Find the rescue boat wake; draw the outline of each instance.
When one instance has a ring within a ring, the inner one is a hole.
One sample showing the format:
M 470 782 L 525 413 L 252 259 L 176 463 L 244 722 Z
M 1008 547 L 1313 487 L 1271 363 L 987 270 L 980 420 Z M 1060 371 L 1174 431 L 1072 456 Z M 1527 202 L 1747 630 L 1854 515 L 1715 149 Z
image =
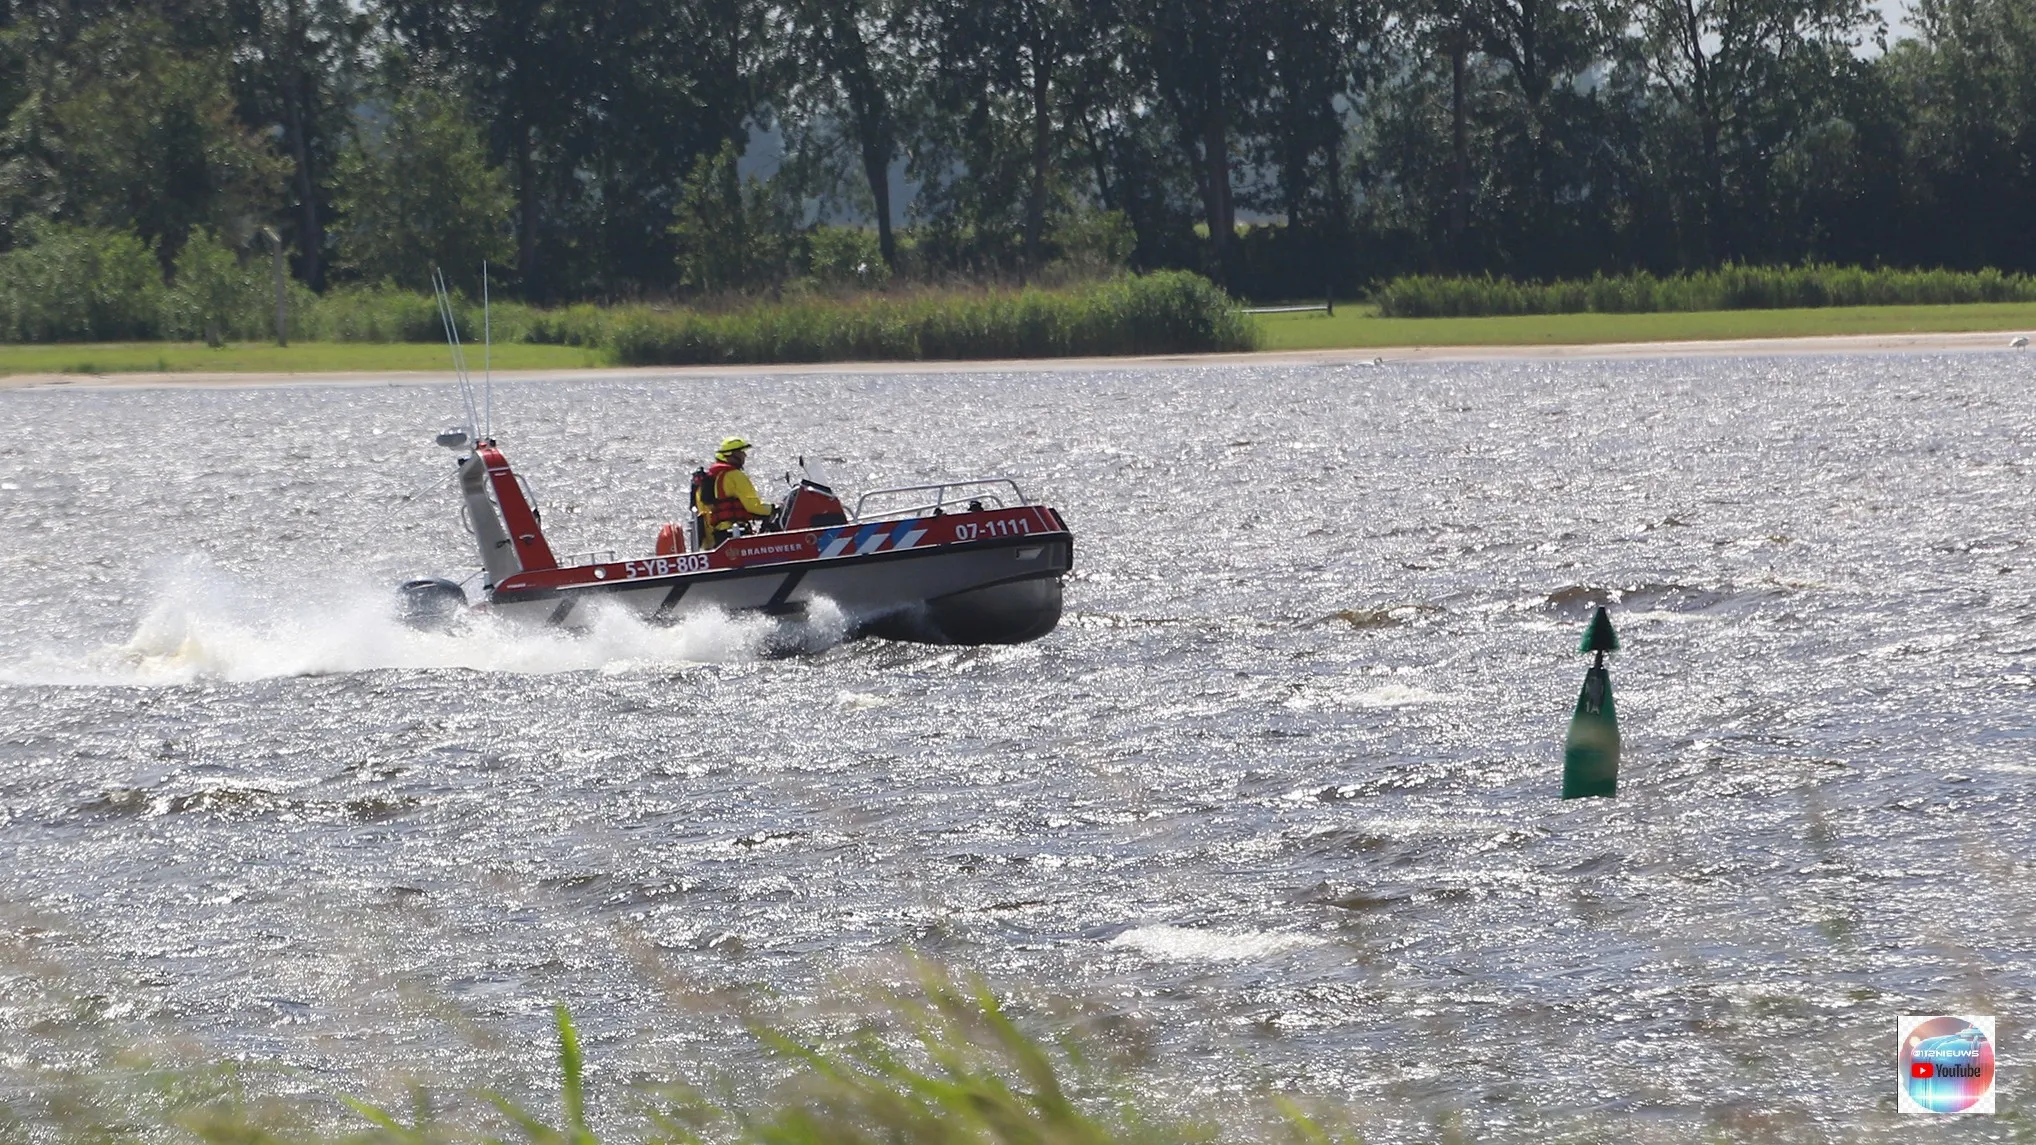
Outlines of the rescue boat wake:
M 671 625 L 649 625 L 622 608 L 593 609 L 584 628 L 572 632 L 539 629 L 479 613 L 449 631 L 421 630 L 402 622 L 381 582 L 249 580 L 193 561 L 159 587 L 126 640 L 31 647 L 0 663 L 0 682 L 21 685 L 173 686 L 208 680 L 238 682 L 371 671 L 453 669 L 521 674 L 668 671 L 675 665 L 727 663 L 825 651 L 845 639 L 850 625 L 840 610 L 822 599 L 794 618 L 700 610 Z

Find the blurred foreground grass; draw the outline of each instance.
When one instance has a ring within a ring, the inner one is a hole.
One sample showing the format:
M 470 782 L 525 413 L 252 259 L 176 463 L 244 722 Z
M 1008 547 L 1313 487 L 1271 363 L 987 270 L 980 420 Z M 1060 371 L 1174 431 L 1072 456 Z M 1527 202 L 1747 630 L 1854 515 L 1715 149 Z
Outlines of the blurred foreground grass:
M 1173 1111 L 1157 1113 L 1072 1040 L 1049 1043 L 1026 1032 L 986 986 L 960 983 L 922 964 L 916 991 L 889 997 L 871 1022 L 822 1043 L 753 1023 L 747 1032 L 787 1067 L 783 1079 L 750 1096 L 716 1096 L 682 1085 L 632 1089 L 626 1109 L 593 1109 L 578 1031 L 563 1006 L 555 1009 L 557 1101 L 520 1102 L 499 1091 L 445 1095 L 413 1080 L 407 1107 L 379 1104 L 359 1095 L 263 1084 L 304 1075 L 235 1064 L 166 1069 L 132 1058 L 121 1069 L 75 1078 L 26 1102 L 0 1103 L 0 1139 L 98 1145 L 193 1142 L 209 1145 L 440 1145 L 524 1142 L 530 1145 L 670 1145 L 717 1142 L 763 1145 L 1188 1145 L 1241 1140 L 1316 1145 L 1358 1140 L 1354 1133 L 1330 1129 L 1289 1100 L 1270 1095 L 1240 1123 Z
M 378 1064 L 339 1074 L 220 1059 L 183 1034 L 152 1042 L 152 1051 L 73 1052 L 108 1027 L 106 997 L 76 997 L 70 1018 L 35 1023 L 28 1036 L 67 1047 L 39 1058 L 32 1045 L 0 1043 L 0 1143 L 31 1145 L 1215 1145 L 1355 1145 L 1360 1142 L 1456 1145 L 1483 1139 L 1605 1145 L 1776 1143 L 1826 1145 L 1925 1140 L 2036 1141 L 2036 1124 L 2008 1103 L 1999 1116 L 1931 1121 L 1897 1114 L 1891 1086 L 1873 1105 L 1820 1114 L 1781 1094 L 1752 1100 L 1724 1093 L 1694 1104 L 1641 1088 L 1589 1093 L 1524 1086 L 1499 1094 L 1447 1093 L 1431 1075 L 1410 1088 L 1369 1086 L 1365 1097 L 1296 1098 L 1241 1059 L 1231 1077 L 1195 1082 L 1211 1063 L 1180 1073 L 1154 1058 L 1148 1031 L 1123 1024 L 1122 1012 L 1034 994 L 1008 1004 L 978 982 L 959 982 L 933 964 L 916 962 L 899 988 L 851 989 L 805 1004 L 745 991 L 672 997 L 675 1018 L 714 1016 L 704 1061 L 691 1057 L 661 1072 L 605 1071 L 583 1053 L 579 1032 L 563 1006 L 551 1010 L 549 1030 L 518 1044 L 513 1081 L 461 1088 L 410 1076 L 418 1044 L 391 1038 Z M 17 1001 L 0 966 L 0 1010 Z

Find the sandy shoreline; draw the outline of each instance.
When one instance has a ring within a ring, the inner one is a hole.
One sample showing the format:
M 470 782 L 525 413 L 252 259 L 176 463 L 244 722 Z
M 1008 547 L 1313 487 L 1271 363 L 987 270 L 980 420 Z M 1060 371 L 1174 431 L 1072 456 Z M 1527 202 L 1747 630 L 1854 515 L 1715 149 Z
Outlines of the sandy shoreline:
M 1389 365 L 1396 362 L 1446 362 L 1633 359 L 1689 357 L 1760 357 L 1784 355 L 1870 355 L 1945 352 L 2013 352 L 2010 332 L 1976 332 L 1558 345 L 1422 346 L 1117 357 L 907 362 L 866 362 L 495 371 L 504 380 L 699 377 L 753 375 L 987 373 L 1172 368 L 1244 368 L 1293 365 Z M 31 374 L 0 376 L 0 390 L 50 388 L 266 387 L 280 385 L 352 385 L 441 384 L 454 380 L 451 370 L 282 374 L 264 373 L 141 372 L 87 375 Z

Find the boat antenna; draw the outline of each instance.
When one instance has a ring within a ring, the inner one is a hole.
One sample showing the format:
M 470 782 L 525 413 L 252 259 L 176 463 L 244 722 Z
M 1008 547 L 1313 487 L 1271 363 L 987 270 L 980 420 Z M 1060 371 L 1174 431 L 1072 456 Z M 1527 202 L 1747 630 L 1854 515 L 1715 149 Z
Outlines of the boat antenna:
M 447 285 L 441 268 L 434 267 L 432 279 L 437 307 L 448 341 L 456 375 L 467 412 L 469 434 L 479 434 L 481 426 L 477 413 L 471 379 L 457 331 L 457 325 Z
M 492 429 L 491 313 L 489 299 L 489 271 L 488 262 L 483 260 L 484 331 L 484 399 L 487 437 L 492 440 L 494 435 Z

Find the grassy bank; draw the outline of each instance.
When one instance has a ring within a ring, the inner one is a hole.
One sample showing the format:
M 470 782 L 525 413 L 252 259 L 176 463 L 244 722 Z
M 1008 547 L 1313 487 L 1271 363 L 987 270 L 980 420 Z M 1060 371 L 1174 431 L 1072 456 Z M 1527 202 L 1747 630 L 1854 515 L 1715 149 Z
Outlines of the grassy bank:
M 1934 305 L 1623 314 L 1596 313 L 1455 318 L 1392 318 L 1380 316 L 1375 307 L 1340 304 L 1334 317 L 1317 312 L 1257 316 L 1264 350 L 1280 350 L 1451 346 L 1556 345 L 1858 335 L 2036 330 L 2036 302 L 1957 305 Z
M 1169 272 L 1083 283 L 1059 289 L 972 288 L 901 295 L 819 296 L 755 302 L 712 311 L 580 305 L 552 311 L 505 303 L 491 314 L 494 365 L 502 369 L 566 369 L 610 365 L 687 365 L 946 360 L 1206 352 L 1255 349 L 1258 329 L 1221 290 L 1193 274 Z M 440 320 L 429 299 L 399 292 L 353 292 L 312 299 L 294 328 L 303 340 L 283 349 L 251 335 L 217 349 L 190 342 L 34 343 L 0 347 L 0 373 L 229 372 L 301 373 L 338 371 L 445 370 L 449 362 Z M 469 301 L 459 302 L 458 316 L 471 367 L 480 368 L 483 313 Z
M 1455 346 L 1574 345 L 1850 335 L 2036 331 L 2036 302 L 1955 306 L 1907 306 L 1618 315 L 1598 314 L 1425 319 L 1381 318 L 1374 307 L 1341 303 L 1335 316 L 1312 313 L 1255 316 L 1257 348 L 1271 351 Z M 450 357 L 442 342 L 298 342 L 286 348 L 242 342 L 215 351 L 199 343 L 141 342 L 0 346 L 0 376 L 35 374 L 101 375 L 139 372 L 288 374 L 450 371 Z M 573 370 L 618 364 L 608 347 L 496 342 L 492 363 L 497 370 Z M 476 349 L 468 361 L 478 371 L 481 359 Z M 755 360 L 820 361 L 809 357 Z
M 1733 265 L 1661 278 L 1646 272 L 1544 283 L 1520 282 L 1488 275 L 1473 277 L 1413 276 L 1394 279 L 1379 290 L 1374 301 L 1384 317 L 1416 318 L 1585 313 L 1627 314 L 1664 312 L 2036 302 L 2036 277 L 1990 270 L 1975 271 L 1880 269 L 1813 264 L 1800 266 L 1752 267 Z
M 127 342 L 117 343 L 0 345 L 0 375 L 101 375 L 144 372 L 286 374 L 373 372 L 451 371 L 451 359 L 445 343 L 294 342 L 287 347 L 258 343 L 235 343 L 215 350 L 199 342 Z M 491 365 L 497 370 L 578 369 L 607 365 L 609 359 L 600 351 L 586 347 L 511 343 L 494 346 Z M 483 363 L 477 347 L 469 356 L 469 364 L 478 376 Z

